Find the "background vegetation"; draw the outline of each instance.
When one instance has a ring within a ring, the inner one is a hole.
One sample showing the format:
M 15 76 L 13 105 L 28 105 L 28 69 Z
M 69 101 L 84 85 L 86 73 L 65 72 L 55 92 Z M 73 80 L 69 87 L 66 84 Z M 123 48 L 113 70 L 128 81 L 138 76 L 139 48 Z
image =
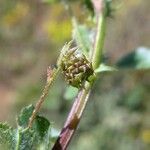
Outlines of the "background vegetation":
M 130 0 L 132 1 L 123 0 L 118 10 L 114 14 L 112 18 L 108 19 L 108 22 L 105 46 L 105 58 L 108 63 L 114 66 L 115 64 L 125 69 L 116 72 L 102 75 L 96 84 L 91 95 L 89 104 L 83 117 L 76 135 L 69 149 L 74 150 L 76 149 L 81 150 L 85 149 L 88 150 L 95 149 L 110 150 L 114 149 L 121 150 L 148 150 L 150 147 L 150 106 L 149 96 L 150 82 L 149 78 L 150 74 L 149 69 L 137 70 L 140 68 L 149 68 L 149 62 L 150 56 L 148 47 L 150 47 L 149 36 L 150 17 L 149 10 L 150 1 L 146 0 Z M 54 3 L 50 5 L 45 1 L 40 0 L 30 1 L 25 0 L 19 1 L 18 0 L 10 1 L 1 0 L 0 3 L 0 121 L 6 121 L 15 126 L 15 122 L 14 117 L 23 106 L 36 102 L 40 95 L 46 79 L 46 69 L 48 65 L 55 64 L 57 57 L 62 46 L 65 42 L 70 40 L 72 35 L 72 26 L 70 16 L 61 3 Z M 60 76 L 54 86 L 42 108 L 41 113 L 53 122 L 53 127 L 54 134 L 57 134 L 63 125 L 65 119 L 72 104 L 73 94 L 74 89 L 68 91 L 65 83 Z M 84 7 L 75 2 L 73 7 L 77 14 L 80 24 L 87 19 L 88 14 Z M 134 72 L 132 68 L 137 68 Z M 126 54 L 127 56 L 123 58 Z

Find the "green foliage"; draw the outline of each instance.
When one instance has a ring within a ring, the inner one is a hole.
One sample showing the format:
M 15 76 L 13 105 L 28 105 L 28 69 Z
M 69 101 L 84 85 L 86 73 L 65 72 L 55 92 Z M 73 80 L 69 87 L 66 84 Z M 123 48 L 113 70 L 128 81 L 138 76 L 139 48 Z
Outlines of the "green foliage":
M 34 109 L 34 106 L 32 105 L 30 105 L 22 109 L 20 114 L 19 114 L 18 118 L 17 122 L 18 120 L 18 125 L 21 127 L 26 128 L 28 126 L 28 122 L 30 117 L 31 116 Z
M 35 138 L 35 134 L 33 130 L 28 128 L 25 128 L 25 129 L 21 127 L 22 128 L 18 127 L 15 131 L 16 131 L 13 136 L 15 143 L 13 147 L 10 147 L 10 149 L 21 150 L 32 149 L 33 145 L 34 147 L 33 143 Z
M 48 150 L 50 148 L 51 136 L 50 128 L 50 124 L 48 120 L 41 116 L 37 116 L 34 125 L 33 123 L 33 127 L 32 127 L 36 133 L 35 141 L 36 140 L 37 140 L 34 145 L 37 146 L 35 145 L 39 145 L 40 148 L 41 146 L 41 150 L 44 149 L 44 150 Z
M 128 54 L 122 58 L 118 61 L 117 65 L 119 68 L 123 68 L 138 69 L 150 69 L 150 49 L 145 47 L 140 47 L 138 48 L 134 51 Z
M 73 22 L 73 40 L 74 38 L 76 42 L 79 47 L 87 57 L 89 57 L 88 54 L 88 52 L 92 50 L 92 43 L 90 37 L 90 33 L 87 27 L 88 26 L 83 25 L 79 25 L 74 17 Z
M 118 70 L 113 67 L 109 66 L 108 66 L 104 64 L 101 64 L 95 71 L 96 73 L 105 72 L 117 71 Z
M 28 107 L 23 108 L 17 120 L 19 121 L 17 123 L 18 125 L 16 129 L 11 128 L 9 125 L 0 123 L 0 146 L 4 145 L 7 148 L 5 149 L 16 150 L 25 150 L 29 149 L 42 150 L 48 150 L 50 147 L 51 138 L 50 131 L 50 124 L 48 120 L 41 116 L 36 116 L 36 118 L 33 124 L 32 128 L 28 128 L 28 123 L 32 113 L 34 109 L 33 105 L 26 106 Z
M 142 108 L 143 102 L 145 89 L 138 87 L 128 92 L 127 94 L 125 93 L 130 83 L 126 83 L 125 87 L 119 86 L 118 91 L 114 88 L 114 84 L 121 84 L 120 78 L 116 77 L 118 79 L 112 78 L 115 82 L 111 83 L 109 78 L 105 79 L 103 84 L 101 84 L 102 88 L 97 87 L 94 94 L 98 94 L 100 90 L 100 95 L 97 95 L 92 102 L 96 105 L 93 110 L 89 109 L 89 114 L 86 114 L 88 122 L 84 124 L 83 129 L 81 127 L 81 132 L 89 131 L 84 135 L 84 133 L 80 136 L 80 132 L 77 137 L 79 143 L 76 144 L 77 148 L 76 149 L 120 149 L 137 149 L 141 142 L 141 135 L 143 135 L 139 133 L 138 137 L 134 139 L 131 134 L 127 135 L 123 135 L 126 131 L 130 133 L 129 125 L 133 127 L 136 132 L 142 131 L 142 129 L 137 130 L 136 125 L 139 123 L 138 120 L 145 120 L 140 116 L 143 114 L 139 114 L 136 111 Z M 34 108 L 33 104 L 28 106 L 23 108 L 17 120 L 17 128 L 15 129 L 11 127 L 5 123 L 0 123 L 0 148 L 12 150 L 26 150 L 30 149 L 37 150 L 45 150 L 50 149 L 50 145 L 52 141 L 56 140 L 56 139 L 60 132 L 54 128 L 51 129 L 51 125 L 48 120 L 41 116 L 37 115 L 33 123 L 32 128 L 28 128 L 28 123 Z M 122 58 L 117 64 L 120 70 L 122 68 L 139 69 L 150 69 L 150 48 L 138 48 L 132 53 Z M 88 59 L 89 53 L 93 49 L 93 45 L 91 35 L 91 31 L 86 24 L 80 24 L 73 18 L 73 39 L 75 39 L 76 44 Z M 57 44 L 70 36 L 71 26 L 70 22 L 67 20 L 62 23 L 63 19 L 58 17 L 61 22 L 53 21 L 49 18 L 48 30 L 50 37 L 51 41 L 55 41 Z M 47 103 L 45 108 L 54 108 L 53 101 L 58 104 L 58 109 L 60 101 L 56 101 L 62 96 L 61 90 L 59 89 L 63 88 L 60 82 L 54 88 L 51 92 L 53 94 L 49 96 L 50 102 Z M 24 98 L 27 104 L 28 99 L 36 98 L 41 89 L 41 85 L 37 84 L 34 88 L 31 84 L 29 89 L 22 94 L 26 98 Z M 78 89 L 73 87 L 67 87 L 65 92 L 63 95 L 65 99 L 70 100 L 76 96 Z M 101 64 L 95 71 L 96 73 L 109 72 L 116 71 L 116 69 L 110 66 L 104 65 L 106 64 Z M 105 4 L 106 6 L 105 10 L 106 16 L 111 17 L 112 15 L 113 9 L 111 4 L 112 0 L 105 0 Z M 94 10 L 92 5 L 91 0 L 78 0 L 78 1 L 85 5 L 88 10 L 93 14 Z M 59 112 L 63 110 L 55 109 L 54 117 L 60 119 L 56 113 L 60 113 L 62 119 L 64 114 Z M 121 101 L 123 100 L 121 108 L 117 106 L 117 98 L 120 97 Z M 43 0 L 43 2 L 53 3 L 56 2 L 60 2 L 60 0 Z M 62 53 L 68 50 L 70 45 L 66 44 Z M 59 58 L 57 65 L 60 66 L 63 55 Z M 77 0 L 63 0 L 70 4 L 72 4 L 68 2 L 76 2 Z M 144 136 L 145 141 L 150 141 L 148 136 Z M 134 110 L 134 113 L 139 117 L 134 117 L 131 110 Z M 93 118 L 88 117 L 94 112 Z M 103 82 L 103 75 L 100 81 Z M 24 67 L 18 67 L 24 70 Z M 24 7 L 20 7 L 22 11 Z M 126 99 L 122 96 L 124 94 Z M 111 87 L 109 92 L 108 88 Z M 9 7 L 8 3 L 6 7 Z M 39 59 L 42 57 L 40 55 Z M 79 81 L 77 77 L 77 82 Z M 16 19 L 15 15 L 13 15 Z M 79 83 L 75 83 L 75 85 Z M 100 120 L 98 123 L 98 119 Z M 83 147 L 80 145 L 84 145 Z M 22 93 L 23 91 L 19 92 Z
M 93 5 L 91 1 L 92 0 L 84 0 L 83 3 L 90 12 L 91 12 L 92 16 L 94 15 L 94 10 Z
M 112 5 L 112 0 L 104 0 L 105 4 L 105 15 L 108 17 L 112 17 L 113 8 Z
M 8 149 L 8 148 L 13 146 L 14 142 L 13 144 L 13 133 L 14 131 L 13 130 L 8 124 L 4 123 L 0 123 L 0 147 L 4 147 L 4 149 Z

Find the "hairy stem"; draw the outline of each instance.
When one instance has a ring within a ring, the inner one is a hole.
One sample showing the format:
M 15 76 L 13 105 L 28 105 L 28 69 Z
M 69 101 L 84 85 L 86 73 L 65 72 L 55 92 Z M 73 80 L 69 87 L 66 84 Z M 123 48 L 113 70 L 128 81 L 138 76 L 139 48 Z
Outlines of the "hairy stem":
M 61 64 L 63 56 L 68 49 L 70 48 L 72 41 L 69 41 L 71 42 L 65 44 L 62 49 L 59 58 L 58 56 L 57 65 L 57 70 L 56 68 L 52 69 L 50 66 L 47 70 L 47 81 L 45 86 L 43 90 L 43 92 L 40 98 L 37 102 L 34 110 L 29 120 L 28 126 L 29 128 L 32 127 L 33 122 L 36 117 L 36 116 L 42 105 L 45 99 L 48 94 L 49 90 L 56 78 L 61 68 Z
M 76 130 L 80 120 L 82 116 L 89 98 L 90 93 L 92 85 L 93 84 L 85 83 L 84 87 L 86 87 L 80 89 L 78 94 L 74 102 L 70 112 L 62 130 L 52 149 L 53 150 L 66 150 L 71 139 Z M 92 61 L 94 69 L 95 69 L 99 66 L 101 62 L 102 50 L 104 44 L 105 28 L 105 18 L 102 13 L 99 13 L 97 16 L 97 32 L 94 44 L 94 49 L 92 53 Z M 100 0 L 101 3 L 99 3 L 102 7 L 102 1 Z M 96 14 L 98 12 L 97 10 Z M 93 80 L 92 82 L 94 82 Z
M 47 71 L 47 82 L 43 90 L 42 94 L 40 98 L 37 102 L 34 110 L 29 120 L 28 128 L 29 126 L 29 128 L 32 127 L 33 122 L 36 117 L 36 116 L 42 105 L 45 99 L 48 94 L 50 88 L 56 78 L 58 73 L 60 69 L 61 68 L 53 69 L 53 70 L 49 67 Z

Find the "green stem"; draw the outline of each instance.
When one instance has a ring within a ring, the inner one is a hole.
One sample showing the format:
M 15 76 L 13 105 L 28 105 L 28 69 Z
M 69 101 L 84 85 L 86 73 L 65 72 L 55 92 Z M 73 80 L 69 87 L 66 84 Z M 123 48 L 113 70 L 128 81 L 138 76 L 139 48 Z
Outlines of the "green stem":
M 98 16 L 97 27 L 97 32 L 95 40 L 94 51 L 93 50 L 92 60 L 93 68 L 95 69 L 99 66 L 102 61 L 103 48 L 104 44 L 105 35 L 106 27 L 106 18 L 103 14 Z

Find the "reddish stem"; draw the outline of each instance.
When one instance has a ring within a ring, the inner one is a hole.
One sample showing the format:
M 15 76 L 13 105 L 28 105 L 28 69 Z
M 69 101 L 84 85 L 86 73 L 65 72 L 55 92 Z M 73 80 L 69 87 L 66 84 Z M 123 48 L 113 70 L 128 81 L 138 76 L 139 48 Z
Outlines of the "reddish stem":
M 51 149 L 54 150 L 65 150 L 67 147 L 74 133 L 75 132 L 80 120 L 84 110 L 87 103 L 88 98 L 90 93 L 90 88 L 86 89 L 81 89 L 78 94 L 72 107 L 67 119 L 63 128 L 53 148 Z

